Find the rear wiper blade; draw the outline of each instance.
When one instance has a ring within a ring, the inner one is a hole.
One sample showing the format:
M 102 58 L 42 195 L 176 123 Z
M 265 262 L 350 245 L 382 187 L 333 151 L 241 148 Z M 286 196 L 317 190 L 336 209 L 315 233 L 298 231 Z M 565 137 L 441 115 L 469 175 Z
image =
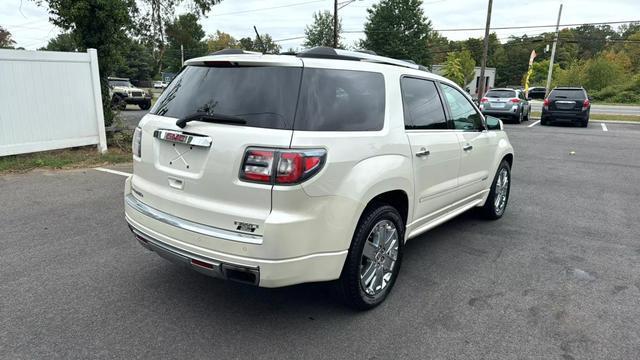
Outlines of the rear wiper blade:
M 176 126 L 183 128 L 187 125 L 188 122 L 195 121 L 214 123 L 232 124 L 236 124 L 241 125 L 246 124 L 246 120 L 242 118 L 230 115 L 220 114 L 216 113 L 200 112 L 196 112 L 180 119 L 176 121 Z

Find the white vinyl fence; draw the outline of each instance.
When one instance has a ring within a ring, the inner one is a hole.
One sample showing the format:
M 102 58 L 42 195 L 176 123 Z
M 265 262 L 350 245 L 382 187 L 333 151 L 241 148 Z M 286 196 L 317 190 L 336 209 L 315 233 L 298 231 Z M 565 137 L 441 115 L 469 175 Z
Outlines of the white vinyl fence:
M 99 76 L 97 54 L 95 49 L 89 49 L 86 53 L 10 50 L 0 49 L 0 156 L 96 144 L 100 153 L 107 150 Z

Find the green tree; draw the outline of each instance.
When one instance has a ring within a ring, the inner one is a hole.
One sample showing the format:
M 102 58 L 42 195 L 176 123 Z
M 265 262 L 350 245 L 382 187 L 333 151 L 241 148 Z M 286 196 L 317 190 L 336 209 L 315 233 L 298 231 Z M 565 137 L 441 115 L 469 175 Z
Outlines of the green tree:
M 115 76 L 139 80 L 150 80 L 154 78 L 155 74 L 155 65 L 153 57 L 153 49 L 141 41 L 131 38 L 127 38 L 121 42 L 119 56 L 114 66 L 113 72 Z
M 599 53 L 604 50 L 607 45 L 609 39 L 616 39 L 620 35 L 609 25 L 583 25 L 572 30 L 575 37 L 575 42 L 578 46 L 578 57 L 581 59 L 587 59 L 595 57 Z
M 37 4 L 41 5 L 47 2 L 51 22 L 66 31 L 72 33 L 80 52 L 92 47 L 97 50 L 99 61 L 99 70 L 101 78 L 103 107 L 106 126 L 110 125 L 113 119 L 113 114 L 110 108 L 111 101 L 108 90 L 107 77 L 112 74 L 114 65 L 118 56 L 118 48 L 123 38 L 133 25 L 132 19 L 137 11 L 135 0 L 37 0 Z
M 238 48 L 239 46 L 238 41 L 229 34 L 221 31 L 217 30 L 215 34 L 209 35 L 206 41 L 209 52 L 214 52 L 225 49 L 230 48 Z M 245 39 L 245 44 L 249 45 L 248 44 Z M 253 44 L 250 45 L 253 46 Z
M 601 55 L 593 59 L 588 60 L 584 68 L 584 87 L 588 90 L 597 91 L 602 89 L 607 86 L 619 83 L 623 80 L 624 74 L 625 76 L 623 65 L 618 63 L 609 61 L 603 53 Z
M 432 64 L 433 55 L 429 47 L 429 39 L 432 32 L 431 22 L 425 17 L 422 8 L 422 0 L 383 0 L 367 9 L 368 17 L 364 27 L 365 38 L 361 43 L 362 48 L 374 51 L 380 55 L 387 56 L 394 58 L 412 60 L 419 64 L 428 66 Z
M 46 47 L 41 48 L 40 50 L 54 51 L 73 52 L 79 51 L 80 47 L 77 42 L 75 38 L 73 33 L 66 32 L 68 33 L 62 33 L 58 35 L 54 38 L 50 39 Z
M 260 52 L 268 54 L 280 54 L 281 46 L 273 41 L 272 37 L 268 34 L 261 34 L 259 40 L 257 36 L 255 39 L 247 38 L 243 38 L 239 40 L 237 45 L 242 49 L 249 51 L 253 51 Z
M 632 70 L 636 73 L 640 73 L 640 31 L 635 33 L 628 36 L 627 40 L 631 41 L 624 44 L 624 50 L 631 60 L 631 66 Z
M 162 70 L 164 56 L 167 45 L 167 25 L 173 22 L 177 7 L 182 5 L 186 2 L 190 8 L 190 12 L 197 17 L 204 16 L 211 10 L 213 6 L 221 2 L 221 0 L 139 0 L 142 5 L 143 13 L 139 17 L 137 30 L 139 35 L 143 36 L 147 42 L 153 46 L 157 72 Z
M 475 70 L 476 62 L 472 57 L 470 51 L 464 50 L 456 54 L 456 56 L 460 63 L 462 73 L 464 77 L 463 80 L 464 80 L 463 87 L 468 84 L 474 79 L 475 75 Z
M 191 13 L 180 15 L 180 16 L 173 21 L 167 24 L 165 31 L 167 35 L 167 48 L 164 63 L 167 69 L 176 72 L 180 70 L 182 66 L 182 46 L 184 50 L 184 60 L 205 55 L 207 52 L 207 44 L 201 40 L 205 37 L 205 33 L 198 21 L 198 17 Z
M 311 25 L 307 25 L 304 32 L 306 37 L 303 46 L 309 48 L 319 46 L 333 47 L 334 39 L 334 34 L 333 25 L 334 19 L 333 15 L 330 11 L 326 10 L 321 12 L 319 11 L 313 14 L 313 22 Z M 338 25 L 338 37 L 342 31 L 342 22 L 339 18 Z M 340 38 L 338 38 L 338 48 L 344 48 L 344 44 L 340 43 Z
M 12 38 L 12 34 L 7 30 L 1 26 L 0 27 L 0 48 L 12 48 L 15 43 L 15 42 Z
M 442 70 L 443 76 L 448 78 L 464 88 L 475 76 L 475 63 L 469 50 L 464 50 L 457 52 L 450 52 L 447 57 Z
M 461 64 L 460 59 L 452 52 L 448 55 L 447 59 L 443 65 L 442 71 L 442 75 L 462 87 L 466 85 L 464 81 L 464 75 Z

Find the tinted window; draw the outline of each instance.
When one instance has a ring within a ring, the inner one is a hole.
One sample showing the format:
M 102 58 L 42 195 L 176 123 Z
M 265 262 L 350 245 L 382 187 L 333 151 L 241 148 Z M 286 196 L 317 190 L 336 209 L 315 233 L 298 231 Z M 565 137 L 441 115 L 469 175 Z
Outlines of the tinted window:
M 553 89 L 548 97 L 553 98 L 558 98 L 575 99 L 582 100 L 586 99 L 584 90 L 578 89 Z
M 340 70 L 304 68 L 303 77 L 295 125 L 295 130 L 324 131 L 368 131 L 381 130 L 384 122 L 385 96 L 385 86 L 382 74 L 369 72 Z
M 133 87 L 129 81 L 123 80 L 109 80 L 108 82 L 110 86 L 115 87 Z
M 405 128 L 432 129 L 447 129 L 446 119 L 442 103 L 435 84 L 433 81 L 424 80 L 412 78 L 402 78 L 401 83 L 405 117 Z
M 150 113 L 172 117 L 181 118 L 196 112 L 215 113 L 240 117 L 246 120 L 248 126 L 281 129 L 292 129 L 302 69 L 290 67 L 222 67 L 188 66 L 173 80 L 154 106 Z
M 515 98 L 516 96 L 516 92 L 511 90 L 492 90 L 488 92 L 487 92 L 485 96 L 485 97 L 498 98 Z
M 460 92 L 454 88 L 445 84 L 441 85 L 451 112 L 451 116 L 453 120 L 455 129 L 468 130 L 479 130 L 483 128 L 482 119 L 480 115 L 471 104 L 467 98 Z

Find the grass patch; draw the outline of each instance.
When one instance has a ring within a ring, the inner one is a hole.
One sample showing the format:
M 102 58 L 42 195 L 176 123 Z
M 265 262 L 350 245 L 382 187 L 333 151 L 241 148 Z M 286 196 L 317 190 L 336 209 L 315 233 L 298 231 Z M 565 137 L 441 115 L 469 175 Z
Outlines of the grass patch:
M 621 121 L 640 122 L 640 115 L 623 115 L 601 114 L 590 114 L 590 120 L 602 120 Z M 537 111 L 532 111 L 531 114 L 532 117 L 538 118 L 541 116 L 541 112 Z
M 88 146 L 79 148 L 48 151 L 36 153 L 5 156 L 0 158 L 0 174 L 14 172 L 25 172 L 37 168 L 64 169 L 88 167 L 130 162 L 132 158 L 131 152 L 123 150 L 117 147 L 110 148 L 107 154 L 102 155 L 97 150 L 95 146 Z

